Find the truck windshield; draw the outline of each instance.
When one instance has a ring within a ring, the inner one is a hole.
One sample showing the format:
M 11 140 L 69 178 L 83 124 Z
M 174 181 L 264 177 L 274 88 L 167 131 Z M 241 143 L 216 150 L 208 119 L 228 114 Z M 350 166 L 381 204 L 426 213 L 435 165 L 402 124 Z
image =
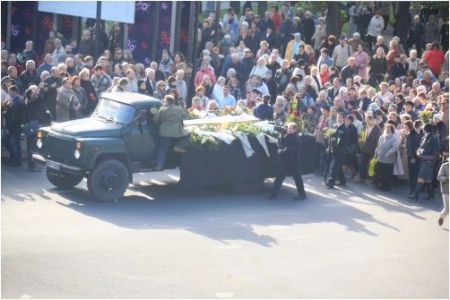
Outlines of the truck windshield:
M 116 123 L 123 124 L 127 124 L 132 121 L 135 114 L 135 107 L 128 105 L 115 101 L 103 98 L 101 98 L 99 103 L 96 109 L 93 114 L 93 117 L 96 117 L 112 121 Z

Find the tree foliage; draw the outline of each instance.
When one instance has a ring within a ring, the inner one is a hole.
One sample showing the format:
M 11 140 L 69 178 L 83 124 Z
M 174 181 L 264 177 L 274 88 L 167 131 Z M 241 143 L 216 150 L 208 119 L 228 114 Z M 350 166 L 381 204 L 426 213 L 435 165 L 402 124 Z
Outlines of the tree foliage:
M 435 9 L 439 9 L 442 13 L 447 13 L 448 15 L 449 7 L 449 2 L 447 1 L 420 1 L 416 4 L 418 4 L 422 7 L 421 8 Z

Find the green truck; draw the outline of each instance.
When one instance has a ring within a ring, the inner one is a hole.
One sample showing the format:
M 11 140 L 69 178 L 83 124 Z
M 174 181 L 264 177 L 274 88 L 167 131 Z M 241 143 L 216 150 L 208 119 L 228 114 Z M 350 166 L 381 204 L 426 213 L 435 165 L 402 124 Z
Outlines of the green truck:
M 73 188 L 86 178 L 89 192 L 98 201 L 114 201 L 123 196 L 129 184 L 133 182 L 133 173 L 151 172 L 156 163 L 159 136 L 158 125 L 153 122 L 153 117 L 161 105 L 161 101 L 152 97 L 135 93 L 104 93 L 91 117 L 60 123 L 56 123 L 39 129 L 37 143 L 38 151 L 32 155 L 35 162 L 45 166 L 45 173 L 50 183 L 59 188 Z M 256 154 L 247 158 L 239 142 L 234 142 L 230 145 L 224 144 L 216 151 L 205 151 L 201 153 L 195 149 L 187 149 L 186 153 L 180 154 L 169 151 L 164 169 L 180 168 L 180 186 L 191 187 L 220 184 L 231 184 L 240 192 L 249 192 L 260 188 L 265 178 L 274 177 L 276 162 L 276 145 L 272 144 L 268 147 L 271 155 L 267 156 L 263 149 L 256 140 L 249 140 Z

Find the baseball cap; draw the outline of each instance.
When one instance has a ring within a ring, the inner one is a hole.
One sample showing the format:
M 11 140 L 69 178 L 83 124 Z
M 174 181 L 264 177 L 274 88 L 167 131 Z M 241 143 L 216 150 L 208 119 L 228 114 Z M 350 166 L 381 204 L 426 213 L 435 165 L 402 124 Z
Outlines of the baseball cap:
M 342 35 L 338 38 L 341 40 L 345 40 L 347 38 L 343 35 Z
M 246 48 L 245 47 L 244 52 L 250 52 L 252 51 L 248 48 Z

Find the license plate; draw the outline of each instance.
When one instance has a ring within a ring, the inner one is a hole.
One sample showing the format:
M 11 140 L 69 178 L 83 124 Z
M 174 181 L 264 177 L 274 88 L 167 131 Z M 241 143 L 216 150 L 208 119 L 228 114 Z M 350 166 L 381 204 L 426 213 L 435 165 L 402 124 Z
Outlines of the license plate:
M 57 170 L 61 169 L 60 168 L 60 164 L 55 162 L 49 161 L 46 162 L 46 167 L 49 168 Z

